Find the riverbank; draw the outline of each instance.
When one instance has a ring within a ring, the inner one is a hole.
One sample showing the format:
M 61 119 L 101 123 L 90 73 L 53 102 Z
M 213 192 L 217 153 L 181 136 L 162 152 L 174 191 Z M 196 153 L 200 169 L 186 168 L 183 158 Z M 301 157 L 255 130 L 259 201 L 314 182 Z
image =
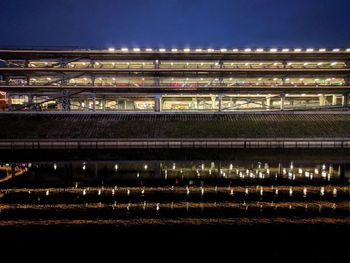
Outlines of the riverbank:
M 64 114 L 22 113 L 0 114 L 0 122 L 3 127 L 0 131 L 0 149 L 95 149 L 150 148 L 350 148 L 350 114 L 345 112 L 329 113 L 296 113 L 278 114 L 274 113 L 248 114 L 121 114 L 96 114 L 76 113 Z

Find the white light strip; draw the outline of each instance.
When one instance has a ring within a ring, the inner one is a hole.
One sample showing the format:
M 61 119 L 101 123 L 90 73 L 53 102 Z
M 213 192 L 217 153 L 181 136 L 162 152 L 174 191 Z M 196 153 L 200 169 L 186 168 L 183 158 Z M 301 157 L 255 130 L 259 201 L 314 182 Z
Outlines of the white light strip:
M 194 52 L 205 52 L 203 51 L 212 52 L 260 52 L 258 53 L 265 52 L 270 52 L 274 53 L 279 52 L 305 52 L 310 53 L 318 51 L 319 52 L 331 52 L 329 51 L 336 52 L 350 52 L 350 48 L 344 49 L 336 48 L 328 50 L 325 48 L 321 48 L 317 49 L 311 48 L 306 49 L 296 48 L 292 49 L 286 48 L 281 49 L 275 48 L 266 49 L 262 48 L 250 49 L 252 48 L 238 49 L 237 48 L 231 49 L 224 48 L 218 49 L 214 49 L 210 48 L 206 49 L 198 48 L 195 49 L 185 48 L 182 50 L 175 48 L 173 48 L 168 50 L 170 52 L 187 52 L 185 53 Z M 148 52 L 167 52 L 167 49 L 163 48 L 160 48 L 155 50 L 151 48 L 146 48 L 142 50 Z M 113 47 L 109 47 L 107 50 L 110 52 L 115 52 L 118 50 Z M 118 51 L 125 52 L 129 52 L 130 50 L 125 47 L 126 48 L 122 48 Z M 133 48 L 131 51 L 137 52 L 141 52 L 141 48 Z

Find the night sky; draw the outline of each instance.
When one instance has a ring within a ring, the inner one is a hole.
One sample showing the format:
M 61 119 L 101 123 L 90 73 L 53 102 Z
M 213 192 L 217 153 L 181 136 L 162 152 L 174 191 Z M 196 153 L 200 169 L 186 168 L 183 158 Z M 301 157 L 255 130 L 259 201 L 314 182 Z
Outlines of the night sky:
M 84 48 L 129 47 L 156 47 L 181 48 L 187 47 L 196 48 L 218 48 L 223 47 L 256 48 L 287 47 L 291 48 L 350 47 L 350 0 L 344 0 L 51 0 L 0 0 L 0 46 L 25 48 L 36 47 L 80 47 Z

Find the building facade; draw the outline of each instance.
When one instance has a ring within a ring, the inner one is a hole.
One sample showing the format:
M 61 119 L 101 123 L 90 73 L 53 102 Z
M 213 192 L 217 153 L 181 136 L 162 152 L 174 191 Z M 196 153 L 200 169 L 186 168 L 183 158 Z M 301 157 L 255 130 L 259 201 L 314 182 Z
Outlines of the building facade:
M 5 111 L 77 111 L 100 112 L 226 112 L 249 111 L 312 110 L 349 109 L 350 77 L 350 49 L 148 49 L 118 49 L 110 48 L 105 50 L 0 50 L 0 110 Z

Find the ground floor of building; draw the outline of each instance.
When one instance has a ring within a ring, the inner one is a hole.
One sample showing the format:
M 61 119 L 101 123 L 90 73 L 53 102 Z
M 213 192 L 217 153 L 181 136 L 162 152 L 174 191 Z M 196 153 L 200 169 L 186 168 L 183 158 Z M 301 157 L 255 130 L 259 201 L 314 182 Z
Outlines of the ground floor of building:
M 324 108 L 349 108 L 349 94 L 309 94 L 305 93 L 301 94 L 134 94 L 126 95 L 121 94 L 89 93 L 70 94 L 54 93 L 24 94 L 4 93 L 0 100 L 0 106 L 2 111 L 99 111 L 156 111 L 154 112 L 164 111 L 233 111 L 276 110 Z

